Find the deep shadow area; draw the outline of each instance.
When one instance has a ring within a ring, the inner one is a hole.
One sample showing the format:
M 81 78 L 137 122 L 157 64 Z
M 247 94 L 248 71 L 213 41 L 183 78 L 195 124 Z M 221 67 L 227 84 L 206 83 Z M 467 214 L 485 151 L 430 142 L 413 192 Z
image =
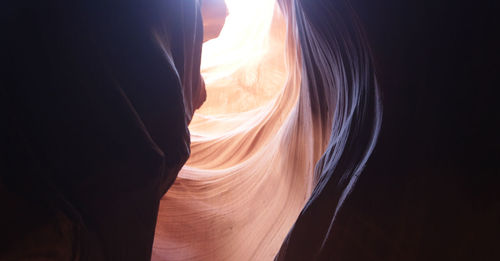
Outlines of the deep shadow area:
M 31 1 L 21 2 L 9 1 L 3 6 L 1 19 L 4 37 L 1 43 L 1 98 L 3 127 L 0 184 L 0 260 L 29 260 L 40 258 L 47 260 L 150 260 L 159 201 L 173 182 L 189 154 L 189 136 L 187 124 L 193 112 L 202 102 L 202 80 L 198 69 L 201 55 L 202 31 L 201 15 L 195 1 L 154 1 L 150 2 L 124 1 L 79 1 L 71 2 L 54 0 L 45 2 Z M 161 36 L 176 40 L 168 44 L 168 51 L 160 45 Z
M 412 3 L 401 1 L 376 1 L 354 0 L 353 5 L 365 27 L 374 55 L 383 96 L 384 116 L 381 134 L 376 148 L 353 193 L 346 203 L 328 243 L 328 250 L 323 257 L 330 260 L 498 260 L 500 256 L 498 248 L 500 225 L 500 206 L 498 184 L 500 149 L 497 125 L 499 121 L 496 91 L 498 84 L 498 41 L 495 36 L 498 25 L 498 14 L 492 4 L 448 1 L 420 1 Z

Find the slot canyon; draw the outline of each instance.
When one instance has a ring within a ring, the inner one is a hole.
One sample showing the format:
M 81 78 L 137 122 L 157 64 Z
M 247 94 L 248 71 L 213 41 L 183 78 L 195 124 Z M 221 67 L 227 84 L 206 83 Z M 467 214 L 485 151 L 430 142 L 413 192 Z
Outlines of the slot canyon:
M 31 260 L 125 261 L 232 260 L 499 260 L 500 256 L 496 246 L 500 240 L 500 198 L 497 179 L 500 144 L 494 122 L 499 121 L 492 90 L 498 74 L 498 44 L 492 31 L 498 26 L 493 6 L 487 4 L 422 1 L 418 3 L 390 0 L 81 0 L 6 1 L 2 5 L 2 118 L 4 122 L 0 179 L 0 261 Z

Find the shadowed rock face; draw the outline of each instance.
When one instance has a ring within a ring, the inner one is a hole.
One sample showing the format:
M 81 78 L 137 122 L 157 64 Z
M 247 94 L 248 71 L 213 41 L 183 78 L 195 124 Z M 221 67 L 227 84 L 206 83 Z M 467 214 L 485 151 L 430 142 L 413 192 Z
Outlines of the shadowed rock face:
M 104 1 L 31 1 L 20 3 L 11 0 L 2 7 L 2 24 L 6 26 L 2 43 L 2 63 L 7 70 L 2 72 L 2 102 L 6 131 L 5 141 L 2 146 L 3 151 L 0 192 L 2 205 L 0 247 L 0 260 L 19 260 L 25 258 L 43 257 L 52 260 L 146 260 L 150 258 L 159 199 L 169 187 L 189 155 L 189 136 L 187 125 L 195 108 L 203 101 L 203 86 L 199 69 L 202 38 L 201 17 L 197 1 Z

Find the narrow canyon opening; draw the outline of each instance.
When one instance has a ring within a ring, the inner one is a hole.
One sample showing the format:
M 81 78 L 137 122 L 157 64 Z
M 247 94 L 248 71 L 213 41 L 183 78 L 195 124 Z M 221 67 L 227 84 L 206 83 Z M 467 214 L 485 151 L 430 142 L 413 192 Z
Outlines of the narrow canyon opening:
M 227 10 L 224 26 L 218 36 L 203 43 L 201 72 L 206 84 L 207 99 L 195 113 L 189 127 L 191 135 L 191 155 L 175 182 L 161 201 L 155 237 L 153 260 L 269 260 L 273 259 L 311 193 L 313 182 L 313 168 L 326 144 L 318 146 L 312 138 L 312 122 L 303 116 L 306 106 L 299 106 L 299 97 L 301 89 L 301 67 L 297 36 L 291 24 L 275 0 L 226 0 Z M 214 37 L 215 24 L 224 22 L 217 10 L 212 9 L 213 19 L 203 18 L 210 24 L 205 36 Z

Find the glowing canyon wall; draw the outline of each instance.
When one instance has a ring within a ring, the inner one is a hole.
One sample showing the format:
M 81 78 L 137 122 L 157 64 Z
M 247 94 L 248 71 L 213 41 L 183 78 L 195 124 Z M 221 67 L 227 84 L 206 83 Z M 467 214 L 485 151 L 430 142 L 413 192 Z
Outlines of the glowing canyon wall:
M 191 156 L 167 194 L 161 200 L 155 236 L 153 260 L 271 260 L 279 253 L 279 257 L 288 260 L 308 260 L 318 257 L 325 239 L 328 235 L 336 213 L 354 184 L 374 146 L 380 124 L 381 111 L 371 59 L 360 28 L 346 3 L 265 0 L 253 1 L 227 0 L 228 15 L 219 37 L 204 43 L 201 62 L 201 72 L 206 83 L 207 100 L 194 115 L 189 127 L 191 134 Z

